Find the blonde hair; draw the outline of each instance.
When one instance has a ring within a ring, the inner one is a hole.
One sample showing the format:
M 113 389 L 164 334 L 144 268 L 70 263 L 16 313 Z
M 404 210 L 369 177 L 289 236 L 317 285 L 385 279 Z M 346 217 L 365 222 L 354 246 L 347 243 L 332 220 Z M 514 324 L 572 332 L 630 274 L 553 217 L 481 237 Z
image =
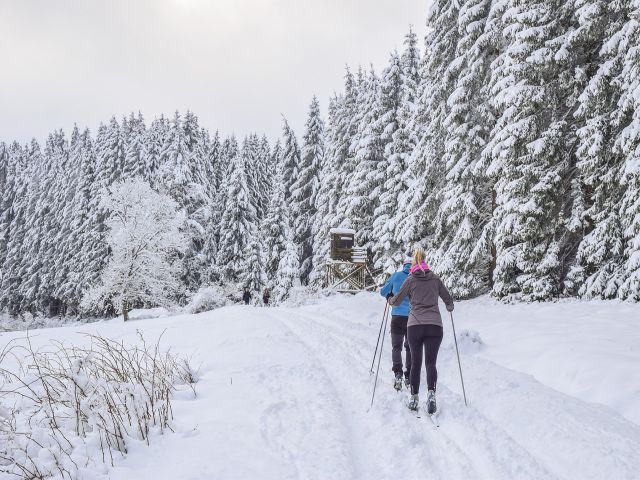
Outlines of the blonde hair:
M 422 270 L 421 264 L 425 262 L 425 258 L 426 256 L 425 252 L 422 248 L 418 247 L 416 247 L 414 251 L 413 258 L 413 265 L 418 265 Z

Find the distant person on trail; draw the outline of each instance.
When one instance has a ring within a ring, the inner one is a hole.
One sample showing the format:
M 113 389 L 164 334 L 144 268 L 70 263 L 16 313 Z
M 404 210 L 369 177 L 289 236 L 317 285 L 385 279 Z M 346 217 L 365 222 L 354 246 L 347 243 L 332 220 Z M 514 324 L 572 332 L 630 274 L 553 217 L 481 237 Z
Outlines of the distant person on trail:
M 250 292 L 248 287 L 247 286 L 244 290 L 244 292 L 242 298 L 245 304 L 245 305 L 249 305 L 250 299 L 251 301 L 252 296 Z
M 394 386 L 395 390 L 401 390 L 403 385 L 403 372 L 402 351 L 404 343 L 406 362 L 405 360 L 404 383 L 408 389 L 410 383 L 411 355 L 407 337 L 407 326 L 410 309 L 410 303 L 409 298 L 405 298 L 400 305 L 392 308 L 391 332 L 392 352 L 392 369 L 395 375 Z M 409 254 L 403 264 L 403 270 L 393 273 L 379 293 L 389 301 L 393 295 L 399 293 L 402 286 L 409 276 L 409 272 L 412 264 L 412 259 Z
M 412 359 L 410 374 L 411 394 L 407 406 L 414 411 L 418 410 L 421 367 L 424 348 L 428 387 L 427 408 L 427 413 L 431 415 L 437 411 L 435 391 L 437 380 L 436 360 L 443 336 L 443 330 L 442 321 L 438 305 L 438 297 L 442 298 L 448 311 L 453 311 L 454 305 L 452 297 L 438 276 L 431 271 L 425 261 L 425 253 L 421 248 L 417 248 L 414 253 L 410 275 L 396 295 L 390 301 L 391 305 L 399 306 L 408 295 L 410 302 L 410 310 L 407 333 Z
M 263 301 L 265 306 L 267 306 L 269 302 L 270 296 L 270 292 L 268 288 L 265 288 L 263 292 Z

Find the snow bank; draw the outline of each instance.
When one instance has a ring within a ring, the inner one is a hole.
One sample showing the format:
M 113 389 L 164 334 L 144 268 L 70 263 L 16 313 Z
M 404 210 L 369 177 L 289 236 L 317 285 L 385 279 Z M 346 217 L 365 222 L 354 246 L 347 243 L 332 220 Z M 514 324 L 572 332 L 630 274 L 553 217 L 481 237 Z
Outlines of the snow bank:
M 123 458 L 132 442 L 142 441 L 149 445 L 151 437 L 170 428 L 173 416 L 171 402 L 177 384 L 195 384 L 197 376 L 187 361 L 161 350 L 158 343 L 149 346 L 141 336 L 137 345 L 128 345 L 96 335 L 84 336 L 87 345 L 80 347 L 57 342 L 34 348 L 30 337 L 13 339 L 0 350 L 0 473 L 28 478 L 86 478 L 89 473 L 107 473 L 106 465 Z
M 486 346 L 478 351 L 479 355 L 503 366 L 532 375 L 541 382 L 561 392 L 581 399 L 608 405 L 636 424 L 640 424 L 640 375 L 637 370 L 640 363 L 640 330 L 638 322 L 640 318 L 640 304 L 616 301 L 566 299 L 557 302 L 506 304 L 486 297 L 456 303 L 454 314 L 456 328 L 477 330 Z
M 478 332 L 472 329 L 463 329 L 457 333 L 457 342 L 460 353 L 472 354 L 481 351 L 485 345 Z M 449 341 L 445 344 L 445 348 L 450 349 L 455 349 L 455 345 L 453 341 Z
M 286 299 L 278 303 L 279 306 L 292 307 L 297 307 L 307 305 L 312 305 L 317 304 L 326 299 L 337 294 L 331 291 L 323 289 L 315 289 L 311 287 L 300 287 L 292 287 L 288 292 L 288 295 Z
M 165 317 L 170 315 L 170 311 L 166 308 L 162 307 L 155 307 L 157 308 L 141 309 L 134 309 L 129 312 L 129 320 L 141 320 L 157 318 Z
M 96 319 L 85 319 L 79 320 L 73 317 L 56 317 L 50 318 L 42 316 L 35 316 L 31 314 L 24 314 L 19 317 L 11 317 L 7 314 L 0 313 L 0 332 L 19 331 L 58 327 L 80 325 L 94 321 Z
M 206 286 L 200 288 L 193 296 L 188 304 L 183 310 L 187 313 L 198 313 L 215 309 L 230 304 L 228 297 L 228 295 L 222 287 L 218 286 Z

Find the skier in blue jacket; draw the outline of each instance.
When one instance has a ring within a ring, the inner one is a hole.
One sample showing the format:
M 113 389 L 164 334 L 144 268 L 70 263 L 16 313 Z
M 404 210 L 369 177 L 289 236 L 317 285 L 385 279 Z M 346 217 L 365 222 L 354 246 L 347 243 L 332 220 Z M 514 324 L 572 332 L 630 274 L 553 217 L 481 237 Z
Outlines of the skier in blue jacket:
M 411 354 L 407 339 L 407 324 L 410 311 L 410 304 L 409 299 L 407 296 L 400 305 L 392 308 L 391 334 L 393 371 L 395 376 L 394 387 L 398 390 L 402 389 L 403 366 L 402 357 L 402 348 L 404 343 L 405 355 L 405 362 L 406 368 L 404 373 L 405 385 L 409 387 L 409 382 L 411 363 Z M 408 255 L 403 264 L 403 270 L 393 273 L 385 285 L 381 288 L 380 295 L 388 299 L 397 294 L 408 277 L 412 262 L 412 258 Z

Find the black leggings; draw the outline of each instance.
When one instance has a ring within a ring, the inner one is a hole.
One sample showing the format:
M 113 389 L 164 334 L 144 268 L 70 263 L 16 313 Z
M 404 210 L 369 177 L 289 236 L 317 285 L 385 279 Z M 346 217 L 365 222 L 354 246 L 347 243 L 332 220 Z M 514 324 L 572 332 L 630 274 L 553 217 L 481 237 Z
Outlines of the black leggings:
M 411 394 L 418 394 L 420 385 L 421 367 L 423 355 L 423 347 L 425 351 L 425 364 L 427 375 L 428 390 L 435 390 L 437 379 L 437 375 L 436 362 L 439 349 L 443 336 L 443 330 L 442 326 L 434 325 L 413 325 L 408 327 L 407 331 L 407 335 L 411 353 L 411 367 L 410 372 Z

